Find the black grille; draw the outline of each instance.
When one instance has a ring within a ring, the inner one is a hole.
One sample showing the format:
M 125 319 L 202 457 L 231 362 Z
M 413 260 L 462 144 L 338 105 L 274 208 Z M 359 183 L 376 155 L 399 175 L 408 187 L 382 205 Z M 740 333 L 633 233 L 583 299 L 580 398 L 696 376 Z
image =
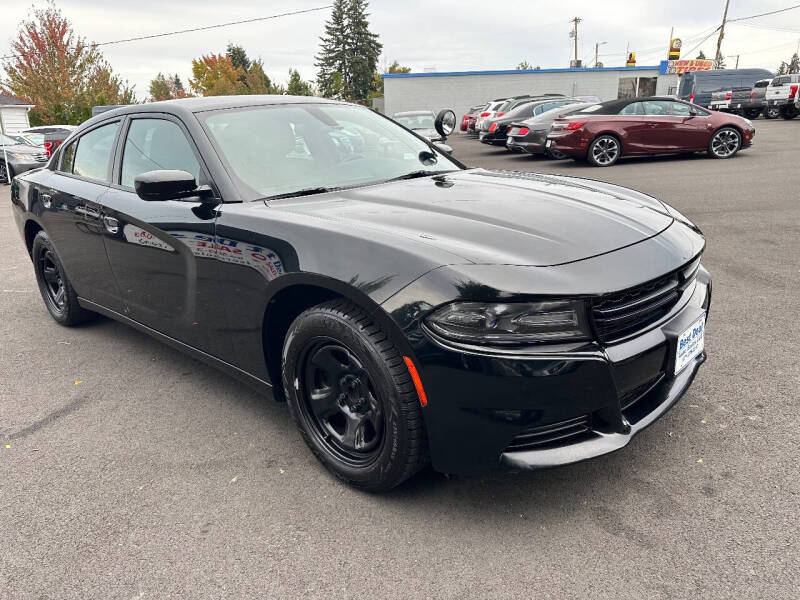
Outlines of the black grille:
M 602 341 L 609 341 L 621 338 L 661 319 L 674 307 L 683 291 L 694 276 L 692 272 L 689 280 L 679 271 L 622 292 L 607 295 L 592 301 L 592 315 L 597 333 Z
M 571 444 L 575 442 L 575 437 L 589 434 L 589 415 L 584 415 L 576 418 L 552 424 L 526 430 L 516 436 L 506 448 L 504 452 L 516 452 L 535 449 L 539 450 L 545 447 L 552 447 L 564 444 L 568 438 Z

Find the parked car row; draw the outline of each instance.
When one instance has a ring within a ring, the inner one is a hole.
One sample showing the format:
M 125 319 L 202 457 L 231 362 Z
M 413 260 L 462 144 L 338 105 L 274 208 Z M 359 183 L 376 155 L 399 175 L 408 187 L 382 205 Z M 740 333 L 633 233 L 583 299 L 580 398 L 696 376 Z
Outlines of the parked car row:
M 480 117 L 476 122 L 477 138 L 483 143 L 503 146 L 511 152 L 524 152 L 556 159 L 570 158 L 587 161 L 598 167 L 612 166 L 622 157 L 642 155 L 691 153 L 704 151 L 716 159 L 730 158 L 752 145 L 755 131 L 750 120 L 729 112 L 714 111 L 673 97 L 628 98 L 604 102 L 587 102 L 585 97 L 568 97 L 549 94 L 541 96 L 527 96 L 510 110 L 489 111 L 490 102 L 484 112 L 494 112 L 494 116 Z M 730 98 L 723 95 L 710 100 L 730 103 Z
M 714 110 L 734 113 L 752 120 L 762 115 L 768 119 L 779 118 L 792 119 L 800 115 L 800 95 L 797 90 L 800 85 L 800 74 L 791 74 L 776 76 L 763 69 L 734 69 L 687 73 L 682 76 L 678 97 L 697 105 Z

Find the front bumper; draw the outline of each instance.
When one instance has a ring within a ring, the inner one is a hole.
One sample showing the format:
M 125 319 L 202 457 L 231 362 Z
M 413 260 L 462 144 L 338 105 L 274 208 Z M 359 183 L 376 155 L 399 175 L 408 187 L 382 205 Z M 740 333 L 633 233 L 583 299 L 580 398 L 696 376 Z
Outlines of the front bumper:
M 9 164 L 15 176 L 19 175 L 25 172 L 42 167 L 46 164 L 46 161 L 41 161 L 20 159 L 9 157 Z M 2 154 L 0 151 L 0 159 L 2 158 Z
M 672 407 L 688 389 L 705 357 L 703 352 L 675 375 L 674 360 L 678 336 L 710 308 L 711 278 L 702 266 L 694 283 L 661 323 L 622 342 L 605 345 L 593 343 L 577 349 L 544 350 L 530 354 L 505 355 L 455 347 L 433 335 L 422 325 L 410 334 L 429 401 L 424 414 L 434 469 L 452 473 L 473 472 L 499 468 L 538 469 L 577 462 L 618 450 Z M 520 444 L 518 440 L 538 436 L 544 432 L 546 443 L 535 446 Z M 571 434 L 559 437 L 559 431 Z

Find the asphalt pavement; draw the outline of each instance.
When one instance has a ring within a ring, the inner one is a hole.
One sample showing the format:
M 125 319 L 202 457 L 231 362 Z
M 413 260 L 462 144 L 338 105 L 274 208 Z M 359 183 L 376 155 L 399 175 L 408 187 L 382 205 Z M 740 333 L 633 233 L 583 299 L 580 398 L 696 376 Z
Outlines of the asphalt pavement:
M 798 315 L 800 284 L 800 119 L 789 121 L 757 121 L 756 146 L 727 161 L 698 156 L 628 160 L 606 169 L 513 155 L 456 134 L 449 139 L 456 156 L 471 166 L 556 173 L 600 179 L 635 188 L 670 202 L 704 229 L 708 243 L 704 263 L 714 276 L 714 296 L 705 339 L 709 358 L 688 393 L 676 407 L 620 452 L 580 464 L 546 471 L 449 478 L 427 470 L 388 495 L 371 495 L 351 490 L 329 476 L 303 444 L 284 407 L 232 379 L 110 319 L 68 330 L 49 318 L 36 287 L 32 267 L 11 215 L 8 187 L 0 188 L 0 598 L 616 598 L 797 598 L 800 587 L 800 435 L 800 331 Z

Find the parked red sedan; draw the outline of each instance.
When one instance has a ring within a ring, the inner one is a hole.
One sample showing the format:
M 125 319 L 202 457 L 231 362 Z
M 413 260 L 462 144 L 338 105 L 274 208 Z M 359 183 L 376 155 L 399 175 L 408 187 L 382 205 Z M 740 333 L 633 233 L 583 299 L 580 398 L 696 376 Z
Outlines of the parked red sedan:
M 668 97 L 650 97 L 616 100 L 594 105 L 572 114 L 555 120 L 545 146 L 577 160 L 587 160 L 595 166 L 605 167 L 615 164 L 620 157 L 705 151 L 713 158 L 732 158 L 739 150 L 752 146 L 755 129 L 749 120 L 732 114 L 710 111 L 695 105 Z

